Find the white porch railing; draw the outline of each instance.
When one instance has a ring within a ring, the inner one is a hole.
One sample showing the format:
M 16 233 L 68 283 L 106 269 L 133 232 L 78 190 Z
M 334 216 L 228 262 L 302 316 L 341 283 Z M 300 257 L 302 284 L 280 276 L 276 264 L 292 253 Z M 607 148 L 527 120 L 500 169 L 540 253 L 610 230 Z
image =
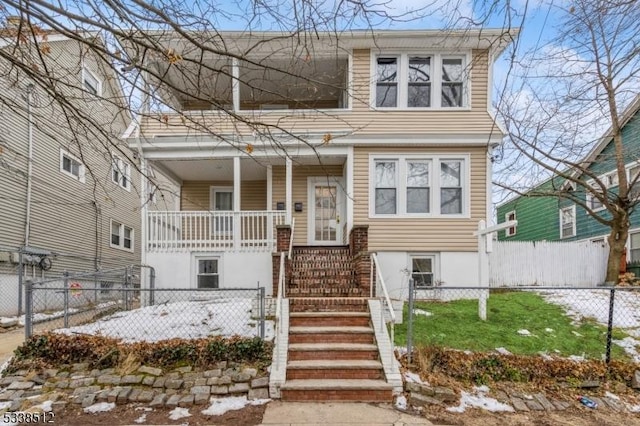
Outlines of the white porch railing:
M 149 211 L 147 215 L 147 251 L 156 251 L 217 250 L 250 251 L 273 251 L 276 241 L 275 226 L 286 223 L 286 211 L 218 211 L 214 212 L 206 211 Z
M 375 282 L 380 288 L 381 291 L 377 291 L 376 295 L 380 298 L 383 311 L 381 315 L 381 329 L 384 329 L 385 321 L 384 309 L 388 310 L 390 327 L 389 328 L 391 346 L 391 360 L 395 357 L 394 353 L 395 335 L 394 337 L 396 319 L 394 309 L 390 299 L 380 266 L 377 257 L 376 253 L 371 253 L 371 260 L 372 258 L 370 276 L 376 279 L 371 281 L 371 286 L 372 288 Z M 374 268 L 376 276 L 374 276 Z

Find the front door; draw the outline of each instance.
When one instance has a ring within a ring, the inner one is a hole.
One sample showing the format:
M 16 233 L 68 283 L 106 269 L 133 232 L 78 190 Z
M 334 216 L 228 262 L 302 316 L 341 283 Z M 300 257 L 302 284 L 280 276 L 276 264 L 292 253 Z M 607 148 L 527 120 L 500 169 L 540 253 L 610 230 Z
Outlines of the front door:
M 309 178 L 309 230 L 308 235 L 310 244 L 317 245 L 331 245 L 342 244 L 342 232 L 343 226 L 342 221 L 343 191 L 341 185 L 332 178 L 322 177 L 324 178 Z
M 211 209 L 214 213 L 212 224 L 212 235 L 231 235 L 233 230 L 233 214 L 223 212 L 231 212 L 233 209 L 233 188 L 211 187 Z

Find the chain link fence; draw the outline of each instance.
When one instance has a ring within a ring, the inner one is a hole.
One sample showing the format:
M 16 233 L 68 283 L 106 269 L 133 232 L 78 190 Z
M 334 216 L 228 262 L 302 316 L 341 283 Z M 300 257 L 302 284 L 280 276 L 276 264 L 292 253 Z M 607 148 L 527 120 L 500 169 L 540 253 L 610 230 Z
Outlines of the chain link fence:
M 438 286 L 426 288 L 416 288 L 410 279 L 410 296 L 404 310 L 404 323 L 396 327 L 396 344 L 406 345 L 409 358 L 415 346 L 432 345 L 464 351 L 525 355 L 538 355 L 546 358 L 561 357 L 576 359 L 599 359 L 609 363 L 611 359 L 640 362 L 640 287 L 595 287 L 571 288 L 527 287 L 479 289 L 475 287 L 452 287 Z M 486 298 L 486 320 L 481 320 L 482 302 Z
M 100 335 L 121 339 L 128 342 L 139 341 L 151 342 L 175 338 L 191 339 L 212 336 L 234 336 L 273 338 L 273 322 L 265 320 L 265 288 L 186 289 L 182 288 L 156 289 L 153 284 L 153 270 L 145 267 L 128 267 L 122 269 L 64 276 L 60 279 L 44 280 L 26 283 L 25 336 L 52 330 L 70 334 Z

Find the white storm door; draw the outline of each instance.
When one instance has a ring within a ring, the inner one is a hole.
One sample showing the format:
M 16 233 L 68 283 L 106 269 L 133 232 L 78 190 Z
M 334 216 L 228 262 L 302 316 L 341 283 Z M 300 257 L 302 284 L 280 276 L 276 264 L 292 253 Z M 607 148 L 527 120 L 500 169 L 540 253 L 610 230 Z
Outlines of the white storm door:
M 342 244 L 342 232 L 343 226 L 341 218 L 345 215 L 342 213 L 343 203 L 343 190 L 339 184 L 333 179 L 324 178 L 309 178 L 309 183 L 308 188 L 309 192 L 308 233 L 309 244 L 316 245 L 335 245 Z

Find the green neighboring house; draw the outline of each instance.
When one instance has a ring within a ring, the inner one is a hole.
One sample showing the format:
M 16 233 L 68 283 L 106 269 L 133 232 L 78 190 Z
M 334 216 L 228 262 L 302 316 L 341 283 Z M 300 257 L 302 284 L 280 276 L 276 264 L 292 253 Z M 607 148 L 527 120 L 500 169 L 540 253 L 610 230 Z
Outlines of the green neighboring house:
M 569 183 L 556 176 L 541 182 L 537 187 L 498 206 L 497 211 L 497 223 L 515 219 L 519 225 L 499 232 L 498 239 L 502 241 L 584 241 L 603 242 L 609 234 L 609 229 L 587 214 L 585 209 L 569 200 L 553 196 L 543 197 L 529 195 L 543 193 L 545 189 L 558 188 Z M 625 157 L 627 176 L 629 181 L 640 172 L 640 94 L 622 114 L 622 133 L 625 150 Z M 615 192 L 617 185 L 617 174 L 615 170 L 613 141 L 608 130 L 584 160 L 589 164 L 589 170 L 595 174 Z M 630 261 L 640 261 L 640 207 L 631 214 L 630 236 L 627 246 Z M 574 185 L 574 190 L 583 193 L 586 204 L 596 211 L 601 205 L 581 188 Z

